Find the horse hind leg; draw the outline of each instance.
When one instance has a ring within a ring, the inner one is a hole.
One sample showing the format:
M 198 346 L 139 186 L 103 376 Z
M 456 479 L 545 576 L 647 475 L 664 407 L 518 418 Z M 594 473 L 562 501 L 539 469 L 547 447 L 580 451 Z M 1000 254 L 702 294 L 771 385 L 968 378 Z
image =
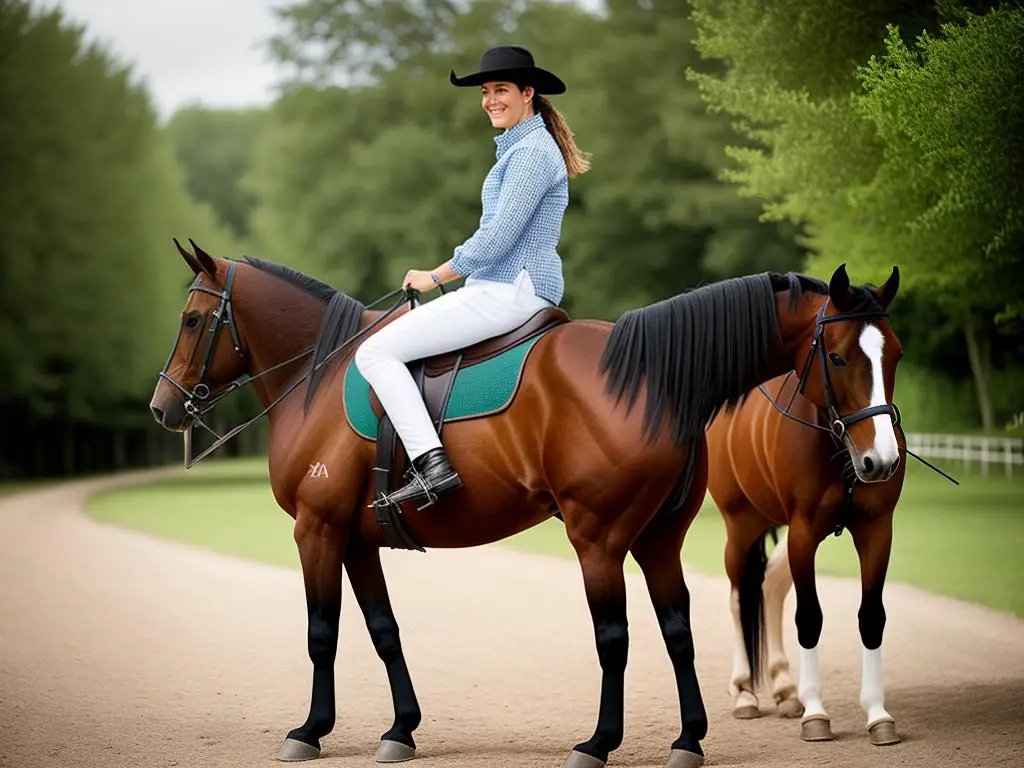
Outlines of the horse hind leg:
M 778 715 L 787 718 L 800 717 L 803 713 L 803 706 L 799 699 L 796 686 L 790 674 L 790 665 L 783 642 L 783 611 L 785 599 L 793 584 L 788 558 L 787 542 L 784 534 L 776 545 L 768 561 L 765 574 L 763 591 L 764 595 L 768 669 L 772 684 L 772 694 L 777 706 Z
M 704 454 L 694 476 L 690 489 L 682 505 L 674 510 L 663 508 L 639 535 L 631 548 L 634 558 L 642 570 L 675 676 L 680 709 L 681 733 L 672 744 L 667 768 L 697 768 L 705 762 L 701 742 L 707 734 L 708 720 L 694 663 L 695 655 L 690 613 L 690 594 L 685 583 L 680 555 L 685 534 L 701 506 L 706 490 L 706 454 Z
M 737 513 L 734 506 L 726 517 L 727 537 L 725 552 L 725 564 L 730 583 L 730 608 L 734 622 L 734 640 L 733 667 L 729 688 L 733 703 L 732 712 L 735 719 L 753 719 L 761 716 L 756 690 L 762 678 L 765 625 L 763 584 L 766 570 L 765 545 L 764 539 L 768 526 L 753 508 L 749 507 Z

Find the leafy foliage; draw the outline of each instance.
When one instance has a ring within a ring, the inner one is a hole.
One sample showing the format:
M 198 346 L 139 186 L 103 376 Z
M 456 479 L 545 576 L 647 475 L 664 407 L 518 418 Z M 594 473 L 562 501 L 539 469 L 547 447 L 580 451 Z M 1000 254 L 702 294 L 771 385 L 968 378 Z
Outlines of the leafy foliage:
M 985 386 L 991 364 L 1021 348 L 1024 324 L 1008 322 L 1020 316 L 1022 305 L 1024 198 L 1020 181 L 1024 172 L 1024 14 L 1015 2 L 991 9 L 987 3 L 924 2 L 855 4 L 783 0 L 767 9 L 757 0 L 693 0 L 698 48 L 705 57 L 723 62 L 723 73 L 689 72 L 712 110 L 729 113 L 755 146 L 731 146 L 728 151 L 739 167 L 724 174 L 746 196 L 763 201 L 762 219 L 788 222 L 802 229 L 800 242 L 810 250 L 807 270 L 825 277 L 838 261 L 848 261 L 868 279 L 901 264 L 907 289 L 919 291 L 944 311 L 939 325 L 952 324 L 963 333 L 969 355 L 961 354 L 959 366 L 971 361 L 985 423 L 992 424 Z
M 214 232 L 212 216 L 189 201 L 170 149 L 159 132 L 148 96 L 128 71 L 97 46 L 83 43 L 83 29 L 66 23 L 58 11 L 34 12 L 26 2 L 4 2 L 0 8 L 0 164 L 5 172 L 0 178 L 0 301 L 0 368 L 5 372 L 0 401 L 5 414 L 0 473 L 19 427 L 43 430 L 43 424 L 137 426 L 148 420 L 146 402 L 166 353 L 154 340 L 172 340 L 185 279 L 170 243 L 170 233 L 197 226 Z M 209 237 L 223 246 L 228 239 Z
M 254 192 L 247 188 L 243 181 L 249 170 L 255 144 L 263 127 L 265 111 L 261 109 L 229 110 L 190 107 L 176 112 L 167 126 L 167 134 L 174 147 L 176 159 L 184 170 L 188 191 L 192 199 L 211 208 L 215 213 L 220 224 L 241 241 L 249 236 L 249 223 L 256 200 Z
M 739 197 L 717 177 L 727 160 L 722 150 L 730 130 L 724 118 L 707 114 L 695 88 L 682 81 L 683 71 L 700 60 L 687 41 L 695 34 L 682 5 L 615 2 L 603 18 L 566 3 L 525 0 L 515 3 L 480 1 L 464 6 L 443 1 L 352 3 L 316 0 L 288 5 L 282 16 L 290 25 L 275 41 L 284 61 L 302 66 L 289 95 L 277 103 L 257 152 L 249 182 L 261 201 L 253 219 L 257 241 L 267 254 L 286 254 L 292 265 L 311 269 L 369 301 L 394 287 L 408 268 L 434 267 L 475 230 L 480 214 L 480 185 L 495 156 L 475 89 L 455 89 L 448 83 L 447 71 L 472 72 L 484 47 L 514 41 L 532 49 L 540 65 L 560 73 L 570 92 L 553 100 L 575 131 L 580 147 L 593 154 L 593 170 L 572 183 L 561 248 L 567 275 L 566 306 L 575 314 L 612 318 L 627 309 L 680 292 L 701 281 L 768 268 L 788 269 L 800 261 L 787 226 L 758 223 L 756 204 Z M 385 18 L 392 19 L 394 34 L 381 35 Z

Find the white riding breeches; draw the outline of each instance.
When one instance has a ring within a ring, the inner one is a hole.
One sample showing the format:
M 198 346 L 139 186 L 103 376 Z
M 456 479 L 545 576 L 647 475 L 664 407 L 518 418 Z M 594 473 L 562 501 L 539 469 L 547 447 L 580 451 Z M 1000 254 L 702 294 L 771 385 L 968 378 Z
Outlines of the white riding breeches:
M 444 294 L 392 320 L 361 343 L 355 354 L 355 363 L 376 394 L 402 442 L 411 460 L 442 445 L 419 390 L 407 366 L 409 362 L 457 350 L 513 330 L 539 310 L 553 305 L 534 293 L 534 287 L 527 270 L 522 270 L 512 284 L 468 278 L 462 288 Z

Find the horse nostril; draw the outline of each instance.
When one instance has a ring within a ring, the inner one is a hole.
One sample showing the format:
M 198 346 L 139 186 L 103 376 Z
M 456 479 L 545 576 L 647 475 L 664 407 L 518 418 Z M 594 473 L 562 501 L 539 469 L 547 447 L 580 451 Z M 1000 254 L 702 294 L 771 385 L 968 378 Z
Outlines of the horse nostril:
M 151 405 L 151 411 L 157 423 L 162 424 L 164 419 L 165 413 L 162 408 L 155 405 Z
M 867 456 L 863 458 L 863 466 L 865 473 L 869 475 L 873 474 L 875 468 L 875 464 L 871 457 Z

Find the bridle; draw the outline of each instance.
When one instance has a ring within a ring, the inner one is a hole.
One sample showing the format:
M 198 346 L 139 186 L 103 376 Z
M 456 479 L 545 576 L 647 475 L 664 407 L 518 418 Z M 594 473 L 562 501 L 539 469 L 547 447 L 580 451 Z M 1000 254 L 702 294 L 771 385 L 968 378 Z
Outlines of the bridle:
M 829 370 L 828 353 L 823 335 L 825 326 L 829 323 L 888 317 L 888 313 L 881 309 L 876 310 L 825 315 L 830 299 L 826 298 L 816 316 L 815 332 L 807 356 L 804 361 L 798 385 L 785 409 L 767 391 L 762 383 L 758 388 L 777 411 L 787 418 L 808 427 L 827 433 L 848 453 L 849 447 L 843 443 L 850 427 L 860 422 L 884 414 L 890 417 L 895 428 L 902 430 L 902 416 L 895 403 L 869 406 L 845 415 L 839 413 Z M 803 395 L 815 357 L 819 360 L 826 402 L 825 408 L 829 423 L 829 428 L 803 419 L 789 412 L 798 393 Z M 854 474 L 846 480 L 843 507 L 844 513 L 848 513 L 852 508 L 853 493 L 859 478 Z M 904 446 L 905 453 L 958 485 L 958 481 Z M 781 394 L 795 371 L 789 371 L 779 390 Z M 842 516 L 833 534 L 839 536 L 844 526 Z
M 829 370 L 828 352 L 823 335 L 825 326 L 831 323 L 890 316 L 884 310 L 843 313 L 825 316 L 830 299 L 826 299 L 817 313 L 815 333 L 802 368 L 798 385 L 785 409 L 767 392 L 763 384 L 758 387 L 775 409 L 787 418 L 817 430 L 830 433 L 838 443 L 842 441 L 851 426 L 865 420 L 882 415 L 889 415 L 895 427 L 901 426 L 901 414 L 896 405 L 889 403 L 865 407 L 853 413 L 844 415 L 839 413 Z M 820 363 L 826 403 L 825 408 L 829 423 L 828 428 L 800 418 L 789 412 L 798 393 L 803 395 L 811 369 L 816 356 Z M 783 391 L 794 371 L 789 371 L 779 391 Z
M 219 304 L 210 314 L 211 321 L 207 332 L 209 336 L 196 384 L 190 391 L 166 372 L 181 339 L 181 332 L 158 377 L 166 381 L 184 396 L 184 408 L 190 420 L 184 434 L 185 467 L 189 468 L 265 415 L 293 391 L 315 371 L 325 365 L 335 356 L 368 333 L 396 310 L 406 301 L 415 302 L 419 293 L 410 289 L 395 289 L 364 308 L 369 309 L 399 293 L 404 295 L 380 316 L 342 343 L 295 381 L 257 415 L 232 429 L 222 436 L 206 423 L 203 418 L 222 398 L 262 377 L 311 355 L 315 349 L 313 345 L 288 359 L 253 375 L 244 373 L 231 381 L 214 393 L 205 381 L 222 330 L 227 327 L 236 354 L 240 357 L 244 356 L 232 308 L 232 292 L 234 285 L 236 262 L 229 260 L 223 290 L 207 286 L 201 282 L 202 273 L 198 274 L 189 287 L 189 292 L 203 292 L 219 298 Z M 196 423 L 216 438 L 214 443 L 194 458 L 191 452 L 192 427 Z
M 196 385 L 190 391 L 166 373 L 182 336 L 180 335 L 158 377 L 175 387 L 185 398 L 184 407 L 186 412 L 194 418 L 199 418 L 227 393 L 241 386 L 247 377 L 244 375 L 233 380 L 226 385 L 211 400 L 211 389 L 204 381 L 215 352 L 221 330 L 228 327 L 235 352 L 240 357 L 244 356 L 233 313 L 231 299 L 235 275 L 235 262 L 229 262 L 224 288 L 220 290 L 206 286 L 201 281 L 201 273 L 196 276 L 189 288 L 189 293 L 201 292 L 216 296 L 220 299 L 218 306 L 210 313 L 211 321 L 208 329 L 209 339 L 205 350 Z

